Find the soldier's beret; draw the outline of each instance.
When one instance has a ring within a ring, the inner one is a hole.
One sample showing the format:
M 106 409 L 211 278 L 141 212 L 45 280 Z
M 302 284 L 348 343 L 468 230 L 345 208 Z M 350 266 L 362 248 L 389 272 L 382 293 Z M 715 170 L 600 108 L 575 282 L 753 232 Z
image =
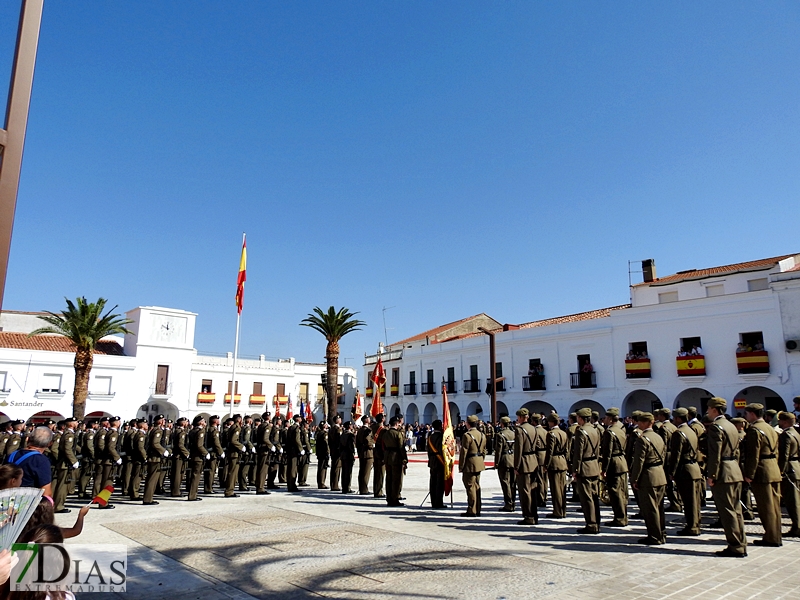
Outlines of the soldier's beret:
M 792 425 L 796 422 L 796 418 L 794 414 L 786 411 L 781 411 L 778 415 L 778 419 L 781 421 L 789 421 Z
M 591 411 L 591 416 L 599 419 L 599 412 L 597 411 Z
M 558 423 L 560 419 L 559 415 L 556 413 L 552 413 L 548 415 L 546 420 L 549 422 L 554 423 Z
M 684 420 L 688 418 L 688 409 L 681 407 L 677 408 L 673 411 L 674 416 L 679 417 Z
M 618 417 L 620 413 L 619 409 L 615 407 L 610 407 L 604 412 L 608 416 L 614 417 Z
M 196 415 L 193 420 L 193 426 L 195 426 L 199 424 L 204 418 L 202 415 Z
M 16 420 L 12 423 L 15 425 L 20 425 L 25 424 L 25 421 L 23 420 Z
M 296 413 L 293 417 L 293 420 L 300 422 L 303 418 L 301 415 L 297 414 Z M 349 420 L 348 423 L 350 423 Z
M 510 424 L 511 422 L 511 421 L 510 417 L 506 416 L 502 416 L 500 420 L 502 424 Z
M 727 407 L 727 402 L 724 398 L 718 397 L 714 397 L 709 400 L 707 404 L 708 408 L 716 408 L 721 409 L 724 411 Z
M 120 421 L 122 417 L 116 416 L 109 418 L 110 421 Z
M 571 412 L 573 413 L 569 413 L 569 417 L 575 418 L 577 417 L 577 413 L 575 412 Z
M 592 411 L 589 407 L 585 407 L 580 409 L 575 413 L 579 417 L 586 418 L 590 418 L 592 415 Z
M 658 412 L 668 417 L 670 416 L 672 412 L 670 408 L 664 407 L 660 409 L 659 408 Z
M 730 422 L 734 424 L 747 424 L 747 420 L 741 417 L 735 417 L 731 419 L 730 418 Z
M 632 411 L 631 416 L 632 418 L 637 419 L 639 415 L 640 415 L 642 411 L 637 410 L 633 410 L 635 411 Z
M 653 422 L 654 420 L 654 416 L 652 413 L 648 412 L 642 412 L 638 415 L 637 420 L 640 422 Z
M 162 414 L 159 414 L 154 417 L 154 420 L 158 420 L 163 419 L 166 417 Z
M 800 404 L 800 395 L 793 397 L 793 403 L 798 404 Z
M 232 418 L 235 420 L 241 418 L 242 418 L 241 414 L 240 414 L 236 413 L 238 414 L 234 414 Z
M 47 419 L 43 424 L 47 426 L 55 424 L 55 423 L 56 422 L 51 419 Z
M 271 414 L 272 413 L 266 412 L 265 411 L 262 415 L 262 418 L 265 419 L 265 420 L 270 418 Z
M 527 417 L 529 414 L 529 412 L 527 408 L 520 408 L 520 409 L 516 411 L 516 415 L 519 416 L 523 416 Z
M 762 404 L 758 403 L 751 403 L 745 406 L 746 411 L 754 412 L 758 411 L 762 411 L 764 410 L 764 406 Z
M 470 425 L 477 425 L 479 422 L 479 418 L 475 415 L 470 415 L 467 419 L 467 423 Z
M 697 413 L 697 408 L 693 406 L 691 406 L 687 407 L 689 414 L 693 414 L 696 415 Z
M 777 411 L 773 409 L 768 409 L 770 410 L 766 410 L 765 414 L 769 416 L 771 418 L 777 415 L 778 411 Z
M 364 415 L 363 417 L 362 415 L 361 421 L 365 423 L 370 417 L 369 415 Z

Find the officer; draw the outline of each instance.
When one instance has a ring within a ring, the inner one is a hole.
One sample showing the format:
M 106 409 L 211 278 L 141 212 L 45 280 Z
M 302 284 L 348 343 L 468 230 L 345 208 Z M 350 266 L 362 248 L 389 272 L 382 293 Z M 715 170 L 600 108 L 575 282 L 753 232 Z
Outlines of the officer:
M 548 514 L 547 518 L 562 519 L 566 517 L 566 475 L 568 467 L 567 458 L 567 434 L 559 426 L 559 416 L 552 412 L 546 419 L 548 430 L 546 441 L 545 466 L 547 470 L 552 502 L 552 513 Z
M 677 427 L 671 438 L 671 448 L 667 455 L 667 477 L 674 482 L 683 502 L 685 521 L 685 527 L 676 534 L 682 536 L 700 536 L 701 497 L 702 491 L 701 481 L 702 473 L 697 462 L 697 450 L 698 440 L 694 430 L 688 425 L 689 415 L 687 408 L 678 407 L 673 413 L 674 423 Z
M 141 480 L 147 473 L 147 468 L 148 456 L 146 447 L 149 427 L 146 419 L 138 419 L 135 423 L 134 433 L 131 442 L 131 476 L 128 489 L 122 492 L 127 492 L 128 496 L 131 500 L 140 500 L 140 494 Z
M 206 422 L 202 415 L 198 415 L 193 418 L 192 428 L 188 435 L 189 465 L 187 471 L 187 483 L 188 501 L 199 501 L 203 499 L 198 496 L 199 485 L 203 472 L 204 466 L 207 460 L 210 460 L 210 454 L 205 447 L 206 431 L 205 433 Z
M 165 419 L 164 415 L 159 414 L 153 420 L 152 427 L 148 435 L 147 454 L 147 472 L 143 502 L 144 505 L 155 505 L 159 503 L 153 499 L 160 476 L 162 459 L 168 458 L 169 453 L 162 443 L 164 432 L 163 424 Z
M 285 450 L 287 461 L 286 471 L 287 489 L 290 492 L 300 492 L 297 483 L 297 479 L 300 459 L 305 455 L 305 449 L 303 446 L 300 430 L 300 423 L 303 418 L 299 415 L 294 415 L 292 423 L 289 427 L 286 434 Z
M 188 419 L 179 417 L 173 430 L 172 439 L 172 455 L 170 476 L 171 488 L 171 497 L 181 497 L 181 487 L 189 459 L 190 453 L 186 443 Z
M 435 420 L 432 425 L 433 431 L 427 441 L 428 466 L 430 471 L 429 484 L 430 501 L 432 509 L 445 509 L 444 499 L 445 487 L 445 476 L 443 440 L 443 424 L 441 420 Z
M 240 497 L 235 491 L 238 478 L 239 464 L 245 449 L 240 437 L 242 429 L 242 416 L 239 414 L 235 414 L 226 433 L 226 446 L 225 450 L 226 458 L 226 487 L 224 497 L 229 498 L 235 498 Z
M 385 498 L 384 488 L 385 472 L 385 463 L 382 444 L 380 438 L 383 433 L 386 429 L 384 426 L 385 415 L 380 413 L 374 417 L 374 421 L 371 425 L 374 448 L 373 453 L 374 460 L 373 465 L 373 496 L 376 498 Z
M 94 439 L 99 425 L 98 421 L 93 419 L 87 423 L 85 430 L 81 433 L 80 442 L 81 451 L 80 460 L 80 470 L 78 488 L 78 498 L 84 500 L 89 499 L 86 493 L 86 490 L 93 473 L 94 467 Z
M 358 481 L 359 485 L 359 494 L 364 495 L 372 494 L 369 489 L 373 466 L 374 454 L 374 440 L 370 426 L 371 420 L 368 415 L 364 415 L 361 420 L 363 425 L 358 429 L 356 437 L 356 445 L 359 461 Z
M 583 512 L 586 525 L 576 531 L 583 534 L 599 534 L 600 513 L 598 480 L 600 475 L 600 467 L 598 459 L 601 437 L 598 429 L 591 422 L 591 408 L 585 407 L 577 411 L 578 428 L 573 438 L 572 463 L 573 480 L 576 486 Z
M 72 417 L 65 420 L 65 430 L 61 437 L 57 466 L 57 482 L 54 494 L 54 513 L 67 513 L 71 511 L 64 507 L 67 495 L 69 485 L 69 481 L 73 472 L 77 470 L 80 464 L 74 450 L 76 436 L 75 429 L 78 420 Z
M 11 434 L 13 423 L 14 422 L 8 421 L 0 425 L 0 460 L 3 460 L 5 456 L 5 447 L 8 440 Z
M 403 419 L 399 415 L 390 418 L 390 427 L 380 435 L 383 445 L 386 474 L 386 497 L 387 505 L 391 507 L 405 506 L 401 501 L 403 478 L 407 463 L 407 457 L 405 445 L 405 438 L 402 431 Z
M 462 480 L 466 490 L 467 498 L 467 511 L 460 516 L 466 517 L 479 517 L 481 510 L 481 495 L 480 478 L 481 472 L 485 470 L 486 437 L 478 428 L 479 420 L 476 415 L 472 415 L 467 418 L 468 429 L 461 438 L 461 450 L 459 462 L 459 469 L 462 474 Z
M 281 463 L 285 455 L 282 443 L 283 418 L 278 413 L 273 419 L 273 426 L 269 438 L 271 446 L 269 471 L 268 476 L 267 489 L 276 489 L 279 487 L 275 484 L 275 480 L 278 475 Z
M 214 490 L 214 479 L 217 474 L 219 462 L 225 460 L 225 452 L 220 439 L 220 417 L 216 415 L 212 415 L 209 420 L 206 435 L 205 446 L 210 456 L 207 465 L 207 470 L 204 474 L 204 494 L 214 494 L 219 493 Z
M 653 430 L 654 416 L 648 412 L 642 412 L 638 418 L 638 426 L 642 433 L 635 442 L 634 457 L 630 472 L 631 484 L 639 493 L 640 511 L 647 527 L 647 537 L 638 539 L 638 543 L 648 545 L 660 545 L 666 543 L 665 519 L 663 503 L 667 481 L 664 469 L 664 462 L 666 454 L 666 448 L 663 438 Z
M 753 541 L 753 545 L 762 546 L 777 547 L 782 545 L 780 495 L 781 472 L 778 466 L 778 432 L 763 419 L 764 405 L 752 402 L 745 407 L 745 417 L 750 424 L 745 437 L 746 454 L 743 475 L 744 479 L 750 486 L 755 498 L 759 517 L 765 530 L 763 539 Z
M 542 415 L 532 412 L 529 416 L 529 421 L 536 431 L 535 445 L 538 467 L 535 473 L 536 500 L 539 507 L 546 507 L 548 483 L 547 472 L 545 465 L 546 451 L 546 443 L 547 431 L 541 424 Z
M 329 443 L 331 458 L 330 487 L 331 491 L 341 491 L 339 484 L 341 473 L 340 450 L 340 438 L 342 430 L 341 425 L 341 418 L 337 415 L 334 419 L 329 432 Z
M 514 448 L 514 466 L 523 518 L 518 524 L 523 525 L 532 525 L 538 523 L 538 495 L 536 491 L 536 474 L 539 467 L 536 449 L 536 430 L 528 421 L 530 412 L 525 408 L 521 408 L 516 412 L 518 424 L 516 428 Z
M 312 452 L 312 448 L 310 443 L 309 426 L 308 422 L 303 418 L 300 423 L 300 427 L 301 443 L 305 452 L 305 453 L 298 462 L 298 487 L 309 487 L 307 480 L 310 462 L 310 457 Z
M 738 434 L 735 427 L 724 416 L 728 401 L 719 397 L 713 397 L 708 402 L 707 416 L 713 421 L 707 426 L 707 482 L 712 494 L 728 544 L 724 550 L 716 552 L 717 557 L 747 557 L 747 544 L 740 501 L 741 489 L 743 478 L 736 454 L 738 443 Z
M 326 421 L 322 421 L 318 427 L 315 436 L 315 449 L 317 460 L 317 485 L 318 489 L 330 489 L 326 484 L 330 458 L 329 441 L 328 443 L 329 433 L 328 435 L 329 426 Z
M 507 415 L 500 418 L 501 428 L 495 438 L 495 445 L 494 449 L 495 459 L 495 465 L 503 494 L 504 504 L 499 510 L 503 512 L 514 512 L 516 500 L 516 480 L 514 468 L 514 454 L 515 432 L 511 427 L 511 420 Z M 439 443 L 439 452 L 443 451 Z
M 626 527 L 628 523 L 627 509 L 628 501 L 628 468 L 624 450 L 626 446 L 627 438 L 625 428 L 619 420 L 619 408 L 611 407 L 605 411 L 604 423 L 605 427 L 602 437 L 600 452 L 601 456 L 601 470 L 614 516 L 613 520 L 604 524 L 610 527 Z
M 356 444 L 355 435 L 353 431 L 353 422 L 347 421 L 343 427 L 343 431 L 340 437 L 340 452 L 341 474 L 341 490 L 343 494 L 356 493 L 351 488 L 352 476 L 353 468 L 356 456 Z
M 572 461 L 572 447 L 574 436 L 578 429 L 577 420 L 577 413 L 573 412 L 568 414 L 568 426 L 566 431 L 568 442 L 567 448 L 568 474 L 572 475 L 571 469 Z M 572 495 L 569 502 L 579 502 L 576 485 L 571 481 Z
M 270 420 L 270 412 L 265 412 L 262 416 L 262 421 L 255 430 L 255 442 L 257 459 L 256 478 L 256 495 L 267 495 L 270 493 L 266 488 L 267 475 L 269 470 L 270 456 L 276 449 L 270 441 L 273 426 Z
M 787 412 L 779 412 L 778 417 L 782 432 L 779 437 L 779 469 L 782 475 L 781 492 L 791 523 L 791 529 L 782 536 L 787 537 L 800 537 L 800 436 L 794 427 L 796 420 L 795 414 Z

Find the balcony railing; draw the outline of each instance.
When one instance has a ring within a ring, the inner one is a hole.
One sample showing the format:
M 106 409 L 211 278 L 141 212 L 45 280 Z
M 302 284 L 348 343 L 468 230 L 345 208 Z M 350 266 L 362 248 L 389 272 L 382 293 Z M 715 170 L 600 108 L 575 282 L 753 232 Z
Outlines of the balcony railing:
M 651 378 L 651 364 L 649 359 L 630 359 L 625 361 L 626 379 Z
M 506 391 L 505 388 L 505 381 L 504 380 L 496 382 L 496 391 L 498 392 L 502 392 Z M 487 378 L 486 383 L 486 388 L 490 394 L 491 388 L 491 379 Z
M 417 393 L 416 388 L 416 384 L 414 383 L 410 383 L 408 384 L 404 384 L 404 395 L 416 395 Z
M 769 373 L 770 370 L 768 352 L 766 351 L 754 351 L 750 352 L 742 352 L 736 353 L 736 358 L 739 375 L 740 374 Z
M 477 393 L 481 392 L 480 383 L 480 379 L 472 379 L 468 380 L 463 380 L 463 391 L 466 393 Z
M 456 388 L 456 381 L 447 381 L 445 382 L 446 388 L 446 390 L 448 394 L 453 394 L 457 393 Z
M 216 394 L 208 392 L 202 392 L 197 394 L 197 404 L 214 404 L 216 400 Z
M 153 383 L 150 387 L 151 396 L 172 397 L 172 383 L 156 382 L 158 383 Z
M 437 394 L 436 386 L 435 382 L 423 382 L 421 385 L 421 394 Z
M 541 391 L 546 390 L 545 381 L 545 375 L 534 375 L 532 376 L 523 376 L 522 380 L 523 382 L 523 391 Z
M 695 355 L 691 356 L 683 356 L 677 357 L 676 362 L 677 376 L 702 376 L 706 375 L 704 356 L 700 355 Z
M 596 388 L 596 373 L 593 371 L 587 373 L 583 372 L 575 373 L 570 373 L 570 387 L 573 389 L 592 388 Z

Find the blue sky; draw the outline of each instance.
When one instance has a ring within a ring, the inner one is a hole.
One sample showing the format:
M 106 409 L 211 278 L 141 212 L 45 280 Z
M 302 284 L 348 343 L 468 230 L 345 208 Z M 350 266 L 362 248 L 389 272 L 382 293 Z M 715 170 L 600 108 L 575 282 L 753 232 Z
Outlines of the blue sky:
M 141 304 L 174 307 L 199 312 L 195 346 L 202 351 L 232 351 L 235 323 L 234 291 L 242 231 L 248 234 L 248 273 L 240 352 L 323 361 L 323 337 L 297 324 L 315 306 L 347 306 L 369 325 L 342 340 L 343 364 L 356 365 L 384 339 L 383 308 L 390 342 L 483 311 L 502 322 L 516 323 L 628 302 L 628 261 L 653 257 L 660 274 L 797 252 L 800 173 L 800 7 L 797 3 L 485 2 L 71 2 L 47 0 L 43 21 L 4 307 L 13 310 L 60 310 L 65 296 L 105 297 L 125 310 Z M 15 1 L 3 3 L 0 56 L 8 58 L 16 26 Z M 9 60 L 1 60 L 0 75 L 7 81 Z

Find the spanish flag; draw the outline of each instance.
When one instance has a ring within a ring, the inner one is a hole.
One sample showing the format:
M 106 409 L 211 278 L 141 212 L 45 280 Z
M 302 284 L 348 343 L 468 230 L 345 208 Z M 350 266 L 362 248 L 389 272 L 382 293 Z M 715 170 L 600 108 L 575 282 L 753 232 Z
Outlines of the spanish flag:
M 386 379 L 385 371 L 379 355 L 376 366 L 370 378 L 371 380 L 377 388 L 374 392 L 374 397 L 370 412 L 373 417 L 379 414 L 383 413 L 383 405 L 381 399 L 381 395 L 382 387 L 385 385 Z
M 452 490 L 453 484 L 453 474 L 456 450 L 456 443 L 450 416 L 449 404 L 447 398 L 446 383 L 442 382 L 443 420 L 442 455 L 444 468 L 445 490 L 445 496 L 449 496 Z
M 92 504 L 97 504 L 101 507 L 107 506 L 109 500 L 114 490 L 114 485 L 109 485 L 99 492 L 97 496 L 93 499 Z
M 246 236 L 243 236 L 243 243 L 241 255 L 240 264 L 237 280 L 236 303 L 238 313 L 240 315 L 243 307 L 244 285 L 246 278 L 246 261 L 247 257 L 246 244 Z

